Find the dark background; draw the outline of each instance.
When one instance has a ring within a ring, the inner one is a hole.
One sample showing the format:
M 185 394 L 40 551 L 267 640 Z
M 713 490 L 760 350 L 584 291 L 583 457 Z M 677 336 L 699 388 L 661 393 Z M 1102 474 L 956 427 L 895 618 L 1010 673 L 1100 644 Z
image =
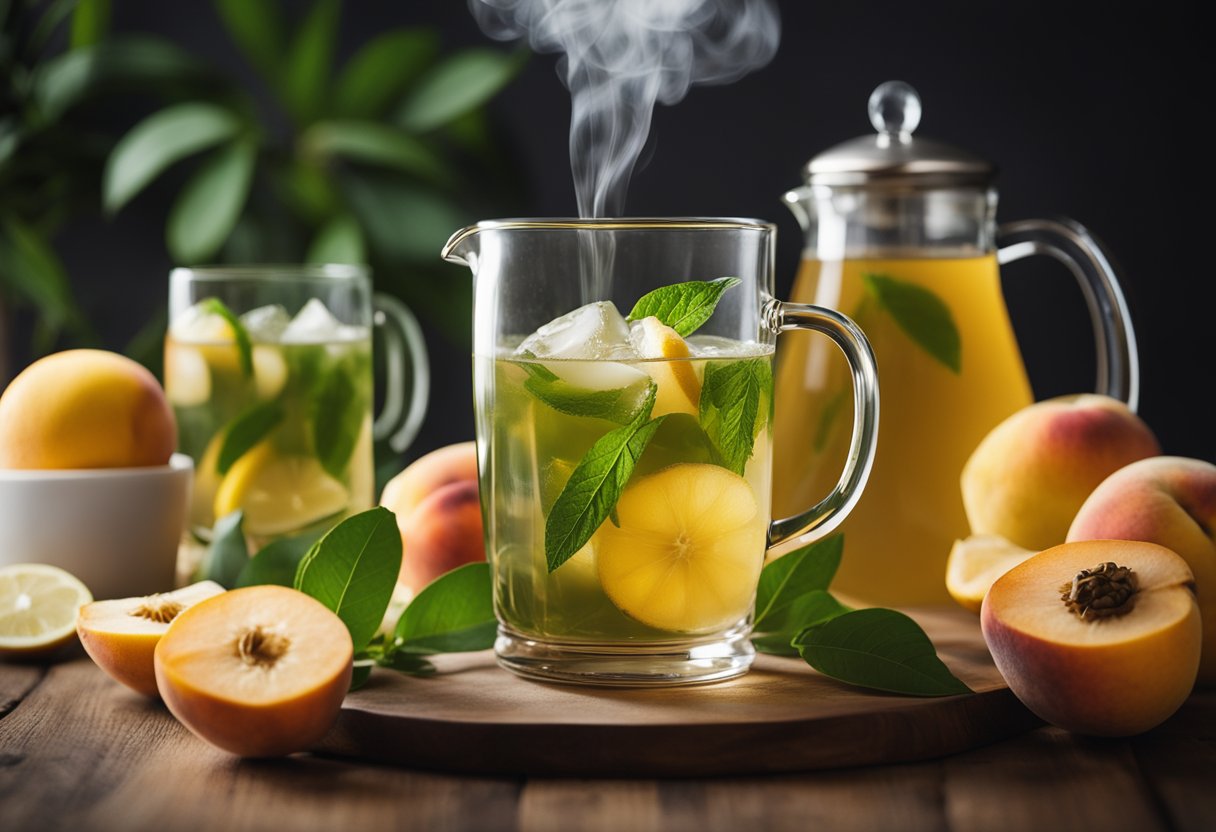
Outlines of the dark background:
M 924 116 L 918 133 L 953 143 L 996 161 L 1002 169 L 1000 220 L 1063 215 L 1078 219 L 1105 241 L 1116 258 L 1140 340 L 1142 379 L 1141 413 L 1169 453 L 1216 459 L 1210 391 L 1214 353 L 1208 196 L 1213 135 L 1199 126 L 1211 111 L 1209 46 L 1191 5 L 1049 2 L 783 2 L 781 48 L 771 65 L 727 87 L 695 87 L 683 103 L 656 111 L 651 143 L 628 196 L 628 213 L 636 215 L 726 215 L 763 217 L 779 224 L 778 296 L 789 291 L 800 248 L 801 232 L 778 198 L 797 183 L 805 160 L 834 143 L 871 131 L 864 106 L 876 84 L 895 77 L 912 83 L 923 98 Z M 165 300 L 169 261 L 163 245 L 163 219 L 173 188 L 155 187 L 112 222 L 79 222 L 56 239 L 84 304 L 110 347 L 119 348 Z M 1093 342 L 1081 293 L 1065 268 L 1039 258 L 1004 269 L 1006 295 L 1038 397 L 1090 389 L 1094 378 Z M 508 213 L 527 217 L 575 214 L 567 153 L 569 97 L 554 71 L 556 56 L 538 55 L 490 108 L 528 187 Z M 344 55 L 384 28 L 418 24 L 437 25 L 447 46 L 489 45 L 460 0 L 350 0 L 343 9 Z M 209 3 L 118 0 L 114 28 L 163 34 L 208 59 L 252 75 L 226 37 Z M 428 327 L 433 369 L 432 409 L 410 456 L 472 436 L 469 347 Z

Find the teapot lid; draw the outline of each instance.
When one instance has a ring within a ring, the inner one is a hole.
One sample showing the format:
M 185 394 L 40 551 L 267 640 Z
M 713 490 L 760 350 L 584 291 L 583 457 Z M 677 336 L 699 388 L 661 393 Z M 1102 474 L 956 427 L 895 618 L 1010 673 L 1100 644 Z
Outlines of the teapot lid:
M 996 168 L 993 163 L 951 145 L 912 135 L 919 124 L 922 112 L 920 97 L 910 84 L 900 81 L 889 81 L 877 86 L 868 100 L 869 118 L 877 133 L 843 142 L 815 156 L 803 167 L 807 184 L 837 186 L 878 185 L 903 185 L 919 187 L 985 186 L 995 178 Z

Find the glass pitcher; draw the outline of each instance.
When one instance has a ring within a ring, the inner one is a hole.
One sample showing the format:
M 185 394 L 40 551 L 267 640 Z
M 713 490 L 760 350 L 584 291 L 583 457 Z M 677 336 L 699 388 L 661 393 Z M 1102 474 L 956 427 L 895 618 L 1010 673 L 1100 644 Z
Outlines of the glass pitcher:
M 474 275 L 474 397 L 481 497 L 499 633 L 495 649 L 500 664 L 526 677 L 600 685 L 671 685 L 724 679 L 746 671 L 755 653 L 748 638 L 759 576 L 768 547 L 791 537 L 816 537 L 831 531 L 856 503 L 870 468 L 879 410 L 873 360 L 864 336 L 844 315 L 772 298 L 774 227 L 764 222 L 732 219 L 583 219 L 487 221 L 455 233 L 443 251 L 445 259 L 469 266 Z M 836 483 L 781 520 L 771 522 L 772 354 L 779 333 L 796 329 L 823 332 L 844 353 L 858 404 L 849 417 L 850 453 L 829 475 Z M 705 288 L 707 283 L 669 284 L 723 279 L 726 285 L 711 315 L 699 318 L 693 301 L 650 312 L 634 305 L 652 292 Z
M 1035 254 L 1046 254 L 1066 264 L 1080 281 L 1093 320 L 1098 350 L 1096 390 L 1137 407 L 1138 365 L 1133 329 L 1119 284 L 1099 243 L 1072 221 L 1027 220 L 996 226 L 995 166 L 952 146 L 913 136 L 921 115 L 920 99 L 908 84 L 890 81 L 876 88 L 869 101 L 869 118 L 878 132 L 834 146 L 805 165 L 805 184 L 783 195 L 807 235 L 790 301 L 831 307 L 852 317 L 869 337 L 878 360 L 884 412 L 875 467 L 867 490 L 845 525 L 845 555 L 834 588 L 861 601 L 888 605 L 945 602 L 944 570 L 953 541 L 969 534 L 958 482 L 964 463 L 987 432 L 1007 416 L 1032 402 L 1032 392 L 1003 300 L 997 266 Z M 851 377 L 821 338 L 784 341 L 778 359 L 775 439 L 784 450 L 774 461 L 774 511 L 787 512 L 832 487 L 823 472 L 835 470 L 847 453 Z

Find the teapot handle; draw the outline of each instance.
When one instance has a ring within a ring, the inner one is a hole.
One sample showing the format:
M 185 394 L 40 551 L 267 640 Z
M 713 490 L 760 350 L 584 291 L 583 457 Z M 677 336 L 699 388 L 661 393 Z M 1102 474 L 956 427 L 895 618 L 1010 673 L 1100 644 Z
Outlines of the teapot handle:
M 998 263 L 1003 265 L 1033 255 L 1047 255 L 1069 267 L 1078 280 L 1088 306 L 1093 324 L 1097 349 L 1097 392 L 1122 400 L 1133 412 L 1137 410 L 1139 395 L 1139 365 L 1137 345 L 1128 307 L 1111 263 L 1101 243 L 1083 226 L 1069 219 L 1051 220 L 1035 219 L 1006 223 L 998 227 L 996 237 Z

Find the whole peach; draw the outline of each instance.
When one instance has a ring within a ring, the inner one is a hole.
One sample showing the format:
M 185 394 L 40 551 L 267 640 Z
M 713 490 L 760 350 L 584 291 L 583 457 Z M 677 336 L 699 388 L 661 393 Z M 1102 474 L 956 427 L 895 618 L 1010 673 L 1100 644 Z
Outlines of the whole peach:
M 1026 549 L 1043 550 L 1064 541 L 1073 517 L 1092 490 L 1107 476 L 1130 462 L 1159 454 L 1160 446 L 1149 428 L 1121 402 L 1105 396 L 1086 394 L 1038 402 L 1018 411 L 994 428 L 979 444 L 964 467 L 961 479 L 964 506 L 973 534 L 996 534 Z
M 398 520 L 403 542 L 403 555 L 399 583 L 415 595 L 435 578 L 461 565 L 485 560 L 485 552 L 482 517 L 477 481 L 462 480 L 443 486 L 424 499 L 408 517 Z
M 392 510 L 400 519 L 407 518 L 425 498 L 444 485 L 462 481 L 477 481 L 478 469 L 475 442 L 469 441 L 443 447 L 430 452 L 415 460 L 386 484 L 381 495 L 380 504 Z
M 138 363 L 116 353 L 84 349 L 60 352 L 35 361 L 14 379 L 0 398 L 0 469 L 73 469 L 157 466 L 167 464 L 176 444 L 176 420 L 163 391 L 154 376 Z
M 1097 487 L 1081 507 L 1068 532 L 1069 542 L 1101 538 L 1146 541 L 1166 546 L 1184 558 L 1194 573 L 1203 625 L 1204 643 L 1199 679 L 1202 685 L 1216 685 L 1216 465 L 1196 459 L 1162 456 L 1135 462 L 1112 474 Z

